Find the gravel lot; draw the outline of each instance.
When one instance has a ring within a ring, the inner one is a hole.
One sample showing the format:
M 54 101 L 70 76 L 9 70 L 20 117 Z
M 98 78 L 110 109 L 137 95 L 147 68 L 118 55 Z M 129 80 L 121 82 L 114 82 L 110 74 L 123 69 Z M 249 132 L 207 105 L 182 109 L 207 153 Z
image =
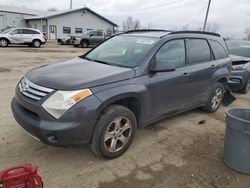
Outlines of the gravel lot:
M 86 50 L 69 46 L 62 46 L 52 42 L 49 42 L 40 49 L 35 49 L 24 46 L 13 46 L 8 48 L 0 49 L 0 117 L 0 125 L 1 129 L 0 134 L 0 170 L 10 166 L 25 163 L 30 163 L 39 165 L 39 171 L 43 178 L 46 187 L 52 188 L 55 187 L 73 187 L 71 188 L 86 187 L 90 188 L 101 187 L 107 188 L 116 187 L 141 187 L 145 188 L 150 187 L 178 188 L 189 187 L 225 187 L 229 188 L 242 187 L 240 188 L 249 187 L 250 183 L 250 176 L 240 174 L 226 167 L 222 160 L 225 124 L 225 110 L 230 107 L 250 107 L 250 94 L 246 95 L 236 94 L 238 100 L 233 104 L 228 107 L 221 107 L 217 113 L 212 114 L 208 114 L 198 109 L 170 118 L 138 131 L 134 141 L 130 148 L 124 155 L 117 159 L 112 160 L 108 160 L 97 158 L 90 152 L 87 146 L 71 148 L 58 148 L 45 145 L 27 136 L 19 127 L 12 115 L 10 107 L 11 100 L 14 95 L 14 90 L 17 82 L 27 71 L 34 67 L 49 63 L 53 63 L 55 60 L 73 57 L 82 54 Z M 206 124 L 200 125 L 197 123 L 202 120 L 206 120 Z

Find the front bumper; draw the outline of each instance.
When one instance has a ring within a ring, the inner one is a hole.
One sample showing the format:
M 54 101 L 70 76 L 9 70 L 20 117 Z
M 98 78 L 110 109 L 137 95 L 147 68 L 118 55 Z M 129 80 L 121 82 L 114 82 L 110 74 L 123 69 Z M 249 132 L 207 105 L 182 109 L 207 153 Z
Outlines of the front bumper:
M 12 110 L 14 117 L 24 130 L 34 138 L 43 142 L 50 145 L 59 146 L 73 145 L 80 144 L 84 144 L 89 143 L 95 123 L 96 119 L 96 110 L 100 104 L 99 100 L 93 95 L 81 101 L 74 106 L 65 113 L 61 118 L 57 120 L 50 116 L 41 106 L 41 104 L 31 101 L 27 98 L 17 91 L 17 93 L 11 104 Z
M 231 72 L 231 76 L 230 76 L 228 84 L 229 84 L 230 89 L 237 90 L 242 89 L 244 87 L 250 76 L 250 73 L 246 70 L 237 70 L 236 72 L 236 70 Z

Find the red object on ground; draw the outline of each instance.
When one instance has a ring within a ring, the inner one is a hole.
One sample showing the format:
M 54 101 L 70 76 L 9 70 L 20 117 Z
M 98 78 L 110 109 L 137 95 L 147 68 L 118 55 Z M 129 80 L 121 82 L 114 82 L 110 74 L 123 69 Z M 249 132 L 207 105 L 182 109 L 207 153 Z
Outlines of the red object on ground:
M 2 188 L 41 188 L 43 187 L 42 178 L 38 175 L 37 170 L 38 172 L 38 167 L 36 166 L 33 167 L 31 164 L 23 164 L 25 165 L 20 165 L 16 166 L 0 171 L 0 188 L 2 185 Z

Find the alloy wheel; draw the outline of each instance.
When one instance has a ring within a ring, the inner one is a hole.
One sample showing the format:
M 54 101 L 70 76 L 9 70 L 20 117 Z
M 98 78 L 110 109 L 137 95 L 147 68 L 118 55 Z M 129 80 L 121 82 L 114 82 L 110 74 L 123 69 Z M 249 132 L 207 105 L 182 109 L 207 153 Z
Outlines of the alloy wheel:
M 221 88 L 217 88 L 215 91 L 215 94 L 213 98 L 212 97 L 211 105 L 213 109 L 219 108 L 217 107 L 220 105 L 223 95 L 223 90 Z
M 104 145 L 106 149 L 110 152 L 117 152 L 121 150 L 128 142 L 130 138 L 132 130 L 132 126 L 131 122 L 128 118 L 124 117 L 119 117 L 112 121 L 107 128 L 104 135 Z
M 0 41 L 0 45 L 1 47 L 5 47 L 9 44 L 8 43 L 6 40 L 2 39 Z

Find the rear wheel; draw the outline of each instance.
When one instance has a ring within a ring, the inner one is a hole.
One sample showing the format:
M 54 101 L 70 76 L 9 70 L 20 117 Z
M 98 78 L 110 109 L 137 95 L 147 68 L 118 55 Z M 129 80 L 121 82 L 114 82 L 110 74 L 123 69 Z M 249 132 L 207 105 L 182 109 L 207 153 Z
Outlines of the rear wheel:
M 249 78 L 243 88 L 239 90 L 240 93 L 247 94 L 250 90 L 250 78 Z
M 91 149 L 96 155 L 105 157 L 106 158 L 114 158 L 118 157 L 124 153 L 129 147 L 132 142 L 135 135 L 137 125 L 135 116 L 128 108 L 118 105 L 111 105 L 106 108 L 100 116 L 97 122 L 92 136 L 92 140 L 90 146 Z
M 32 42 L 32 46 L 36 48 L 39 48 L 41 45 L 41 41 L 39 40 L 35 40 Z
M 204 110 L 211 113 L 214 112 L 216 112 L 220 106 L 224 97 L 225 92 L 225 88 L 223 84 L 217 82 L 212 89 L 210 94 L 209 99 L 206 105 L 206 106 L 203 107 Z
M 0 47 L 7 47 L 9 43 L 8 43 L 7 39 L 2 38 L 1 40 L 0 38 Z

